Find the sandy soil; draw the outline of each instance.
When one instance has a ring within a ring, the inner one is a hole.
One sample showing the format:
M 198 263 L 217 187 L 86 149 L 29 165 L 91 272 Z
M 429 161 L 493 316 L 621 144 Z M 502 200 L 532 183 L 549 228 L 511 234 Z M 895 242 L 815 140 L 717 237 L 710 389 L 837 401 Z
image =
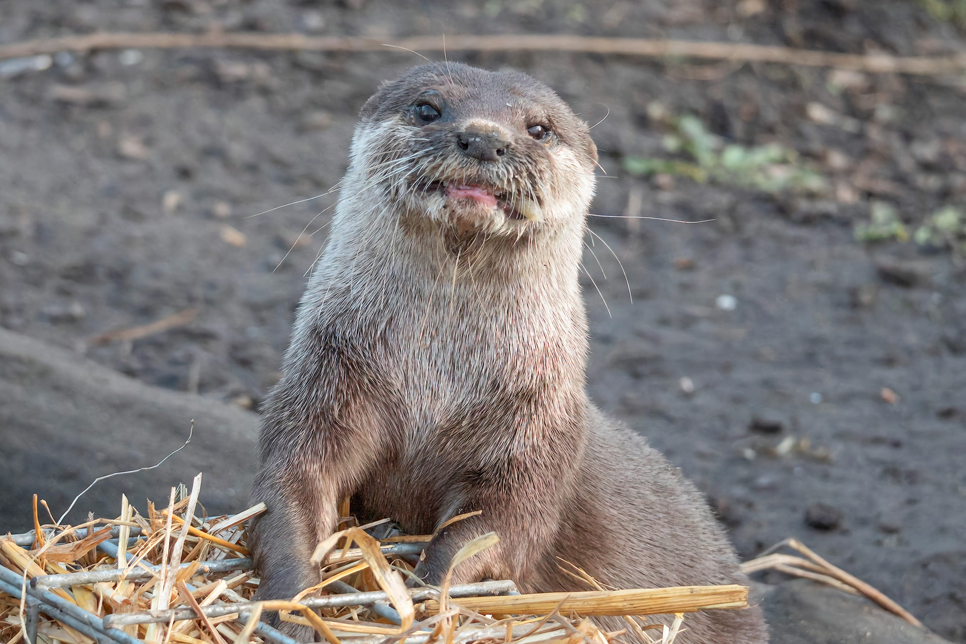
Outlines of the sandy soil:
M 588 236 L 587 273 L 587 294 L 593 337 L 589 387 L 599 404 L 645 434 L 707 492 L 746 557 L 790 535 L 892 596 L 944 637 L 966 643 L 966 282 L 961 251 L 893 239 L 873 245 L 856 241 L 855 227 L 877 216 L 912 233 L 942 207 L 966 207 L 966 91 L 952 79 L 918 79 L 760 65 L 660 63 L 619 57 L 451 53 L 449 57 L 488 67 L 522 68 L 553 86 L 591 123 L 610 115 L 593 130 L 606 174 L 593 213 L 715 221 L 697 225 L 593 217 L 590 228 L 611 246 Z M 341 177 L 356 112 L 379 83 L 419 60 L 399 52 L 347 55 L 145 50 L 57 56 L 51 69 L 0 79 L 0 325 L 67 347 L 148 383 L 257 407 L 275 380 L 304 277 L 323 241 L 332 194 L 253 218 L 255 213 L 328 191 Z M 926 55 L 966 51 L 964 34 L 911 1 L 810 0 L 763 2 L 458 1 L 453 3 L 305 2 L 197 0 L 12 3 L 0 21 L 0 43 L 98 30 L 250 30 L 374 36 L 541 32 L 743 41 L 844 51 Z M 720 140 L 749 147 L 777 143 L 798 154 L 794 165 L 824 177 L 824 188 L 812 193 L 741 186 L 741 176 L 715 176 L 707 184 L 671 174 L 636 178 L 623 168 L 638 157 L 694 160 L 667 152 L 664 142 L 681 115 L 693 115 Z M 94 335 L 153 322 L 189 308 L 199 311 L 185 326 L 132 342 L 84 343 Z

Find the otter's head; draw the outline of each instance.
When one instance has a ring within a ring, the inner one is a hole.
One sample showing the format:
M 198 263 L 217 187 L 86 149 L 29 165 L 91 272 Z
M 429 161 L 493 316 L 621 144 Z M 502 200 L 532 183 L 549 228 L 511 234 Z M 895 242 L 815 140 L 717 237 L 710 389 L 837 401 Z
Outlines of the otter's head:
M 364 106 L 353 147 L 353 166 L 364 175 L 364 186 L 377 187 L 388 210 L 410 220 L 428 222 L 463 233 L 503 234 L 517 236 L 526 232 L 561 226 L 565 222 L 582 221 L 593 195 L 597 152 L 586 125 L 550 88 L 522 73 L 486 71 L 455 63 L 436 63 L 413 68 L 397 80 L 385 84 Z

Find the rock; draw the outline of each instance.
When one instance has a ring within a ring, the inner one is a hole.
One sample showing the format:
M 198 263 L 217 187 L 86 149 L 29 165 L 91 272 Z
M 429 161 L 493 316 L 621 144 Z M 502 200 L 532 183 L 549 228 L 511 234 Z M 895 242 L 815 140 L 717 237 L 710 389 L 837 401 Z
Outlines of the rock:
M 903 522 L 901 518 L 895 515 L 887 515 L 879 520 L 876 526 L 879 531 L 886 534 L 897 534 L 901 532 L 903 526 Z
M 306 31 L 310 33 L 319 33 L 323 31 L 326 25 L 326 22 L 323 14 L 319 11 L 305 11 L 302 15 L 302 24 Z
M 73 301 L 68 305 L 52 305 L 45 307 L 42 311 L 43 316 L 52 324 L 76 323 L 85 317 L 86 312 L 82 305 L 77 301 Z
M 769 414 L 760 414 L 753 417 L 747 428 L 752 432 L 761 434 L 772 435 L 781 433 L 784 429 L 784 423 L 781 419 Z
M 47 93 L 47 97 L 51 100 L 62 103 L 91 108 L 98 107 L 116 107 L 126 102 L 127 98 L 127 89 L 123 83 L 115 81 L 111 82 L 81 86 L 59 85 L 52 85 Z
M 214 218 L 219 219 L 226 219 L 230 217 L 232 212 L 231 206 L 228 202 L 222 201 L 218 201 L 213 205 L 211 213 Z
M 130 135 L 124 135 L 119 139 L 117 147 L 117 154 L 122 158 L 130 160 L 142 161 L 148 158 L 148 150 L 145 144 L 141 138 Z
M 51 56 L 47 55 L 39 55 L 35 56 L 9 59 L 0 62 L 0 79 L 12 79 L 29 72 L 35 72 L 47 70 L 51 67 L 53 60 Z
M 927 284 L 934 268 L 931 263 L 916 261 L 906 261 L 883 257 L 876 260 L 876 269 L 881 279 L 891 284 L 906 288 L 910 288 Z
M 834 507 L 824 503 L 818 502 L 808 506 L 805 513 L 805 521 L 806 525 L 817 530 L 826 531 L 831 531 L 838 528 L 843 518 L 841 511 Z
M 867 600 L 809 580 L 793 579 L 774 586 L 755 584 L 753 592 L 762 607 L 769 626 L 771 644 L 854 644 L 858 643 L 881 644 L 950 644 L 945 640 L 925 629 L 916 627 Z
M 162 197 L 162 209 L 167 214 L 171 214 L 175 212 L 183 202 L 183 198 L 181 194 L 174 190 L 167 190 Z
M 247 239 L 243 232 L 227 224 L 221 227 L 219 235 L 223 242 L 236 247 L 243 247 L 247 244 Z
M 948 406 L 937 410 L 936 414 L 937 418 L 944 420 L 948 420 L 955 419 L 959 415 L 959 411 L 956 407 L 952 406 Z
M 254 448 L 258 426 L 258 416 L 226 404 L 196 396 L 150 387 L 49 343 L 0 329 L 0 425 L 3 437 L 3 466 L 0 470 L 0 532 L 24 532 L 32 527 L 31 499 L 34 492 L 47 501 L 56 516 L 65 511 L 73 499 L 98 476 L 153 465 L 184 443 L 194 419 L 194 433 L 190 444 L 155 470 L 117 477 L 97 484 L 79 500 L 66 521 L 76 523 L 85 519 L 89 510 L 99 516 L 117 517 L 122 491 L 139 511 L 146 511 L 146 498 L 163 504 L 171 487 L 205 473 L 201 499 L 210 514 L 243 510 L 247 505 L 254 463 Z

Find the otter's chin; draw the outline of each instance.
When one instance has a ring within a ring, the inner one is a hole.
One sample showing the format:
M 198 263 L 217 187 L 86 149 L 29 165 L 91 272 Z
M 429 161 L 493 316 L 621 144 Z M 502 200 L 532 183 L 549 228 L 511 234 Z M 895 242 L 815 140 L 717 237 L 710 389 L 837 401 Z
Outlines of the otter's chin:
M 461 197 L 455 198 L 447 196 L 444 203 L 443 210 L 445 217 L 454 228 L 460 232 L 489 231 L 499 227 L 504 223 L 505 216 L 496 203 L 490 204 L 470 198 Z
M 423 212 L 461 232 L 469 233 L 473 232 L 504 233 L 518 235 L 530 224 L 544 221 L 543 210 L 537 201 L 484 184 L 435 181 L 421 186 L 415 194 Z

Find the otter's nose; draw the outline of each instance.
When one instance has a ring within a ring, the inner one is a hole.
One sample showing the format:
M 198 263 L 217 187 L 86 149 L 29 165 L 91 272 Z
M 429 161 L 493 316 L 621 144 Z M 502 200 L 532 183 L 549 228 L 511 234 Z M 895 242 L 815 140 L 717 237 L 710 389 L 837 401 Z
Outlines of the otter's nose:
M 475 127 L 471 127 L 457 134 L 457 144 L 464 154 L 482 161 L 492 162 L 499 161 L 501 157 L 505 155 L 509 146 L 508 141 L 496 130 L 488 130 Z

